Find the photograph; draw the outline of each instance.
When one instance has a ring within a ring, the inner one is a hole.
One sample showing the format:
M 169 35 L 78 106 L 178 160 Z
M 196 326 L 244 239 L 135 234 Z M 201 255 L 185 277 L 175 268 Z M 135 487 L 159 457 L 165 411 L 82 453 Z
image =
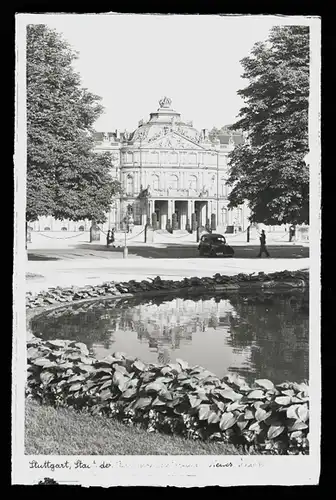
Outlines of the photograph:
M 16 48 L 14 253 L 12 391 L 12 485 L 54 484 L 88 486 L 167 486 L 318 485 L 320 470 L 320 307 L 321 173 L 320 116 L 321 24 L 318 16 L 126 14 L 113 12 L 104 14 L 74 14 L 66 13 L 16 14 Z

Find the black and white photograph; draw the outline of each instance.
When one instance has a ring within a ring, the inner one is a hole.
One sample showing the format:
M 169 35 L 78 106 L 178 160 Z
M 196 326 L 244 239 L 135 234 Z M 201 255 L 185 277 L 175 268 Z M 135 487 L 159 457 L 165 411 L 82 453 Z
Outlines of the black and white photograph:
M 169 486 L 318 485 L 320 469 L 320 302 L 321 177 L 320 116 L 321 26 L 320 17 L 272 15 L 110 14 L 16 14 L 15 191 L 12 411 L 12 484 L 30 485 L 51 484 L 90 486 Z

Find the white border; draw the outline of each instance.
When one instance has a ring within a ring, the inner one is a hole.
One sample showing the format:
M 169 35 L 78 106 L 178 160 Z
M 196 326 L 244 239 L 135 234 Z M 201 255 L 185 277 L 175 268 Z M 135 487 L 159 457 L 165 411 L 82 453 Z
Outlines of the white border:
M 320 114 L 321 22 L 318 17 L 284 16 L 266 16 L 278 24 L 294 24 L 309 25 L 311 30 L 311 81 L 309 114 L 310 166 L 310 333 L 310 380 L 311 410 L 310 455 L 282 457 L 244 456 L 155 456 L 69 457 L 61 456 L 24 456 L 24 393 L 26 358 L 25 289 L 25 269 L 26 263 L 25 240 L 26 133 L 25 42 L 26 25 L 30 23 L 40 23 L 51 14 L 18 14 L 16 18 L 16 105 L 14 166 L 15 176 L 15 197 L 14 210 L 15 224 L 14 247 L 14 300 L 13 313 L 14 325 L 12 371 L 13 375 L 12 422 L 12 484 L 37 484 L 43 477 L 52 477 L 61 484 L 79 484 L 83 486 L 164 485 L 185 487 L 215 485 L 225 486 L 244 485 L 291 485 L 318 484 L 320 469 L 320 388 L 321 381 L 320 368 L 320 300 L 321 176 Z M 58 469 L 53 473 L 47 470 L 29 468 L 29 462 L 35 458 L 41 463 L 46 459 L 55 464 L 67 461 L 73 464 L 78 457 L 91 466 L 91 470 Z M 104 460 L 111 463 L 111 468 L 104 470 L 98 466 Z M 220 467 L 215 465 L 232 463 L 232 467 Z M 253 20 L 262 16 L 247 16 Z

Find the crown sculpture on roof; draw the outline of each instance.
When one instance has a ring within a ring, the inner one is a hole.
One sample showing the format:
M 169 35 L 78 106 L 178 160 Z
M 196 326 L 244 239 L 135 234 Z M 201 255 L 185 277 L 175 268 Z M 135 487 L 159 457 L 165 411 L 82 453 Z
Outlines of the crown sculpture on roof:
M 166 96 L 159 100 L 160 109 L 161 108 L 170 108 L 171 106 L 172 100 Z

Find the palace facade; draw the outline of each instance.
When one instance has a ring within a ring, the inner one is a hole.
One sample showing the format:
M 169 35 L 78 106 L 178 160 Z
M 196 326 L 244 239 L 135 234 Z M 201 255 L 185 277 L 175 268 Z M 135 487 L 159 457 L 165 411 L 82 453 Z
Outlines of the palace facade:
M 243 136 L 239 133 L 224 132 L 213 138 L 206 129 L 199 131 L 194 128 L 192 122 L 183 120 L 179 112 L 173 110 L 171 99 L 165 97 L 160 100 L 158 109 L 150 114 L 149 120 L 139 122 L 137 129 L 132 132 L 117 132 L 95 133 L 95 150 L 97 154 L 108 151 L 112 156 L 111 172 L 114 178 L 120 180 L 124 192 L 113 201 L 107 222 L 101 226 L 103 230 L 113 227 L 119 228 L 121 223 L 126 216 L 131 217 L 136 225 L 142 225 L 156 217 L 158 229 L 165 229 L 174 218 L 177 229 L 184 230 L 192 225 L 192 220 L 196 220 L 199 226 L 211 225 L 221 232 L 245 230 L 248 225 L 249 210 L 245 204 L 233 210 L 228 208 L 229 188 L 227 184 L 228 174 L 228 153 L 238 144 L 243 142 Z M 75 231 L 88 230 L 91 225 L 90 221 L 73 222 L 69 221 L 57 221 L 50 217 L 42 217 L 33 224 L 33 229 L 38 231 L 51 230 L 57 231 L 62 230 Z

